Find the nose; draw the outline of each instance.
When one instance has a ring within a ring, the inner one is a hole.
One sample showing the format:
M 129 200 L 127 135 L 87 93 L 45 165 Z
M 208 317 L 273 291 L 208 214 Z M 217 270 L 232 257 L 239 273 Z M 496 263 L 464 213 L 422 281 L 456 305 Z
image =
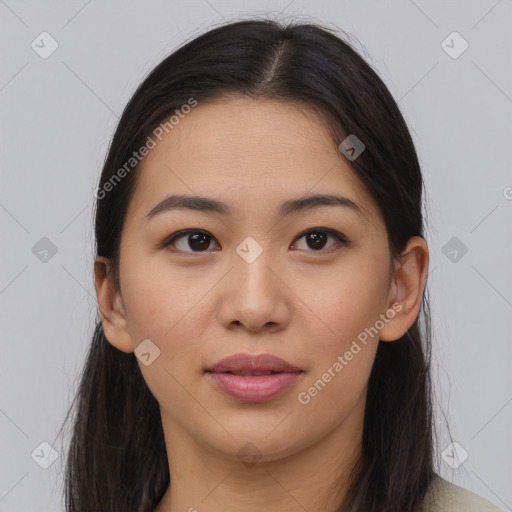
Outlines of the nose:
M 243 254 L 234 253 L 231 270 L 223 281 L 221 292 L 221 305 L 219 309 L 219 319 L 222 325 L 228 329 L 245 329 L 251 332 L 275 332 L 286 328 L 290 318 L 290 290 L 286 285 L 280 272 L 275 258 L 270 251 L 263 250 L 255 260 L 246 259 Z

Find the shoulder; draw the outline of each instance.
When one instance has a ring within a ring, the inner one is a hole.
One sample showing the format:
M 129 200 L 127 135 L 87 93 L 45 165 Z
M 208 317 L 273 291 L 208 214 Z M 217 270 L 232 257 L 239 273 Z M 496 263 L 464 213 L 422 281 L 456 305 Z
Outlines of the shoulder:
M 473 492 L 451 483 L 438 475 L 437 474 L 426 496 L 421 512 L 457 512 L 461 511 L 468 512 L 503 512 L 502 510 Z

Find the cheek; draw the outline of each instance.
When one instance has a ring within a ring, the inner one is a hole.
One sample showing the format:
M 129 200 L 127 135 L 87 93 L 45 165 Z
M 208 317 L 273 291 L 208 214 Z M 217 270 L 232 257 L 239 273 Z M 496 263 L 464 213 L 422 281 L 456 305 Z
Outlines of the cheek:
M 366 401 L 367 384 L 375 356 L 376 345 L 368 345 L 359 348 L 350 361 L 343 359 L 341 363 L 337 354 L 329 359 L 329 364 L 318 366 L 318 372 L 314 371 L 297 393 L 295 410 L 297 423 L 303 425 L 311 438 L 322 437 L 327 432 L 331 432 L 350 418 L 352 419 L 346 423 L 346 431 L 361 431 Z
M 355 259 L 347 262 L 336 271 L 331 273 L 329 279 L 320 280 L 317 287 L 310 286 L 307 302 L 317 314 L 321 321 L 316 317 L 311 317 L 309 328 L 304 326 L 306 332 L 310 333 L 309 350 L 314 350 L 311 371 L 300 391 L 305 392 L 304 399 L 300 403 L 309 402 L 305 406 L 310 412 L 318 408 L 318 414 L 329 415 L 332 409 L 333 421 L 337 421 L 340 411 L 350 411 L 363 392 L 370 374 L 378 344 L 378 337 L 372 329 L 383 310 L 387 297 L 387 275 L 384 270 L 386 265 L 382 260 L 370 261 L 366 265 Z M 313 330 L 313 323 L 319 328 Z
M 148 258 L 149 264 L 144 263 L 141 256 L 134 253 L 130 256 L 126 256 L 121 267 L 121 281 L 123 285 L 123 295 L 126 305 L 129 329 L 135 341 L 147 338 L 155 339 L 158 344 L 164 344 L 177 338 L 180 330 L 200 328 L 198 324 L 191 319 L 196 318 L 208 284 L 208 277 L 202 278 L 198 272 L 179 270 L 156 259 L 152 261 Z M 187 330 L 190 338 L 195 339 L 196 332 Z
M 202 354 L 201 343 L 205 343 L 204 326 L 201 322 L 210 317 L 204 314 L 204 309 L 207 305 L 205 293 L 213 284 L 187 272 L 179 271 L 172 271 L 171 267 L 162 264 L 144 265 L 133 256 L 125 259 L 121 277 L 123 285 L 123 295 L 126 305 L 128 329 L 136 347 L 142 340 L 149 339 L 159 348 L 160 354 L 148 367 L 138 360 L 139 367 L 146 383 L 158 402 L 170 410 L 183 411 L 190 407 L 190 395 L 187 391 L 202 370 Z
M 370 274 L 359 272 L 341 272 L 337 278 L 324 283 L 323 292 L 309 298 L 322 321 L 312 320 L 322 334 L 312 335 L 316 330 L 312 329 L 313 323 L 309 327 L 309 352 L 314 354 L 309 374 L 300 388 L 296 397 L 298 410 L 303 418 L 324 418 L 324 428 L 333 428 L 346 418 L 360 400 L 364 399 L 366 389 L 378 345 L 378 336 L 372 338 L 369 332 L 381 312 L 387 284 L 385 277 L 376 273 Z
M 314 320 L 320 330 L 325 343 L 324 348 L 329 350 L 340 350 L 367 328 L 374 325 L 386 304 L 388 287 L 385 263 L 382 259 L 366 263 L 360 258 L 347 259 L 344 263 L 337 268 L 332 269 L 328 275 L 310 275 L 303 283 L 303 290 L 308 290 L 304 301 L 316 315 Z

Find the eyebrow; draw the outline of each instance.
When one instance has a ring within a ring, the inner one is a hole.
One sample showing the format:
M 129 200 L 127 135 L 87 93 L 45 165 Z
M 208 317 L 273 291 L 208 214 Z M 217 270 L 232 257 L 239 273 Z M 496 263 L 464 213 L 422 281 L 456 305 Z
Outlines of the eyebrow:
M 145 217 L 146 222 L 165 212 L 184 209 L 202 212 L 214 213 L 226 216 L 232 214 L 232 209 L 228 204 L 212 198 L 196 196 L 178 195 L 170 195 L 157 204 Z M 279 211 L 279 215 L 283 217 L 289 215 L 308 210 L 314 208 L 328 206 L 335 206 L 347 208 L 365 219 L 367 219 L 363 208 L 348 198 L 343 196 L 332 194 L 317 194 L 288 200 L 281 204 Z

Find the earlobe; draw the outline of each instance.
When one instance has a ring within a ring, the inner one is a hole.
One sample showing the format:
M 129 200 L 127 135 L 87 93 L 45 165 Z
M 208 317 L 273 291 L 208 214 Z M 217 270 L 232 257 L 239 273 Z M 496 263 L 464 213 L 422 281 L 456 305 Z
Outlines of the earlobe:
M 110 343 L 121 351 L 127 353 L 133 352 L 135 348 L 127 329 L 126 315 L 120 293 L 115 284 L 111 271 L 110 261 L 106 258 L 97 256 L 94 264 L 95 284 L 99 311 L 105 336 Z
M 427 244 L 423 238 L 416 236 L 410 238 L 405 248 L 396 264 L 388 298 L 388 309 L 398 302 L 402 307 L 396 314 L 384 327 L 381 331 L 379 337 L 380 341 L 394 341 L 402 337 L 414 323 L 418 316 L 420 310 L 428 272 L 429 254 Z

